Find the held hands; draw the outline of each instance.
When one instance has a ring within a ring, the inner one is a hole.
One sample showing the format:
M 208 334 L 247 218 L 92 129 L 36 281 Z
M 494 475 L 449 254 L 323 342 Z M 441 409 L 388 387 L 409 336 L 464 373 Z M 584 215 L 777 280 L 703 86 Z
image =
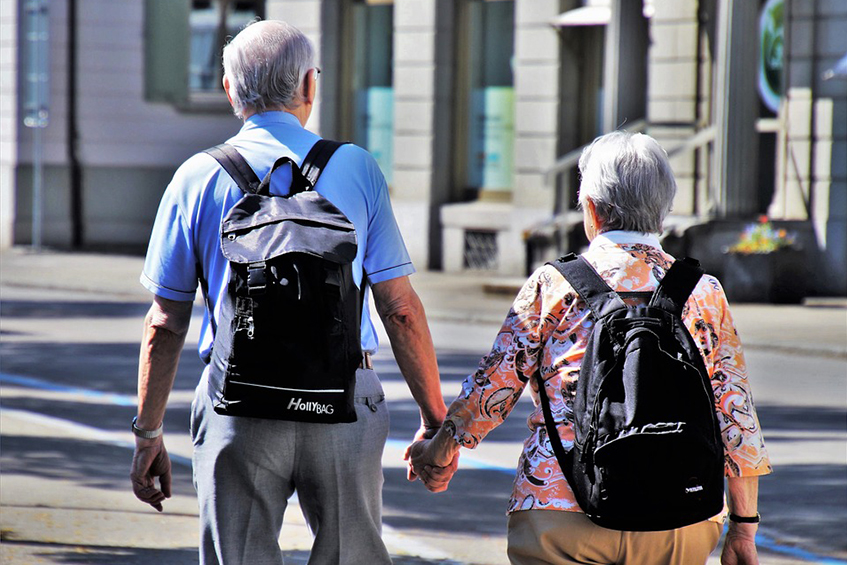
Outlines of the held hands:
M 447 490 L 449 482 L 457 470 L 459 456 L 457 450 L 454 455 L 450 450 L 443 448 L 442 434 L 436 437 L 437 428 L 426 428 L 422 427 L 415 436 L 415 441 L 408 446 L 404 454 L 404 459 L 409 462 L 407 479 L 413 481 L 420 478 L 426 488 L 432 492 L 440 492 Z M 447 439 L 452 443 L 452 438 Z
M 171 497 L 171 462 L 161 436 L 154 439 L 136 438 L 136 446 L 133 458 L 130 476 L 134 493 L 139 500 L 149 504 L 159 512 L 163 511 L 162 501 Z M 155 477 L 159 477 L 160 489 L 155 488 Z

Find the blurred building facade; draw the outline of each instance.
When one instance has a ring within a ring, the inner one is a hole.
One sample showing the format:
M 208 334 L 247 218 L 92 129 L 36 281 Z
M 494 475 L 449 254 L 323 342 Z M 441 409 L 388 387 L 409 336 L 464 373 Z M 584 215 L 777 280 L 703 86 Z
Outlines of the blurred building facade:
M 600 134 L 617 128 L 647 131 L 670 150 L 680 189 L 667 229 L 677 248 L 698 256 L 732 243 L 743 225 L 763 213 L 799 233 L 815 264 L 817 292 L 847 294 L 847 79 L 832 71 L 847 51 L 847 2 L 840 0 L 267 0 L 21 0 L 0 4 L 0 110 L 0 245 L 27 244 L 33 240 L 33 185 L 40 185 L 42 243 L 58 247 L 144 247 L 160 196 L 177 166 L 187 157 L 232 135 L 239 127 L 220 88 L 219 49 L 226 37 L 257 16 L 294 23 L 315 41 L 322 70 L 318 106 L 308 127 L 326 137 L 351 140 L 371 150 L 388 178 L 396 214 L 418 268 L 522 274 L 547 257 L 580 246 L 580 213 L 575 209 L 576 163 L 580 148 Z M 49 6 L 47 127 L 32 128 L 32 17 L 42 3 Z

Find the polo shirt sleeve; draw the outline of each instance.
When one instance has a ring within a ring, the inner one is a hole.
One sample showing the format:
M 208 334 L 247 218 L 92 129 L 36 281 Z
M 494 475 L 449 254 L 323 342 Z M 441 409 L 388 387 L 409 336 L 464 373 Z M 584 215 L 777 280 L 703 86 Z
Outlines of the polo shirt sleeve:
M 395 218 L 389 197 L 388 188 L 383 175 L 374 159 L 368 154 L 366 161 L 373 192 L 368 211 L 367 250 L 362 264 L 371 284 L 382 282 L 403 276 L 411 275 L 415 270 L 410 258 Z
M 196 263 L 190 219 L 185 212 L 184 204 L 181 200 L 185 198 L 186 163 L 177 172 L 163 195 L 154 224 L 140 281 L 142 285 L 155 295 L 175 301 L 193 301 L 198 284 Z

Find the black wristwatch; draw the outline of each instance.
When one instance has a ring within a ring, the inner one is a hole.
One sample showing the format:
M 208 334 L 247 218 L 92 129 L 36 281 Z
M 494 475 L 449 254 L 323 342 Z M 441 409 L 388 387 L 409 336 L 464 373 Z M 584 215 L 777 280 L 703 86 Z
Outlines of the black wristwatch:
M 759 513 L 756 513 L 755 516 L 739 516 L 733 513 L 730 513 L 729 516 L 730 521 L 737 523 L 759 523 L 761 518 Z

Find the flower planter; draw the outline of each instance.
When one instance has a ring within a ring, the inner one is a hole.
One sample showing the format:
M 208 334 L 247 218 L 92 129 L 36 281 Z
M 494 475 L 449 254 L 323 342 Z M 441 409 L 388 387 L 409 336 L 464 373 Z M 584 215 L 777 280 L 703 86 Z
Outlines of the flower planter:
M 770 253 L 756 253 L 746 254 L 727 252 L 724 274 L 722 282 L 728 298 L 731 302 L 795 303 L 800 303 L 805 296 L 808 287 L 805 255 L 800 249 L 784 248 Z

